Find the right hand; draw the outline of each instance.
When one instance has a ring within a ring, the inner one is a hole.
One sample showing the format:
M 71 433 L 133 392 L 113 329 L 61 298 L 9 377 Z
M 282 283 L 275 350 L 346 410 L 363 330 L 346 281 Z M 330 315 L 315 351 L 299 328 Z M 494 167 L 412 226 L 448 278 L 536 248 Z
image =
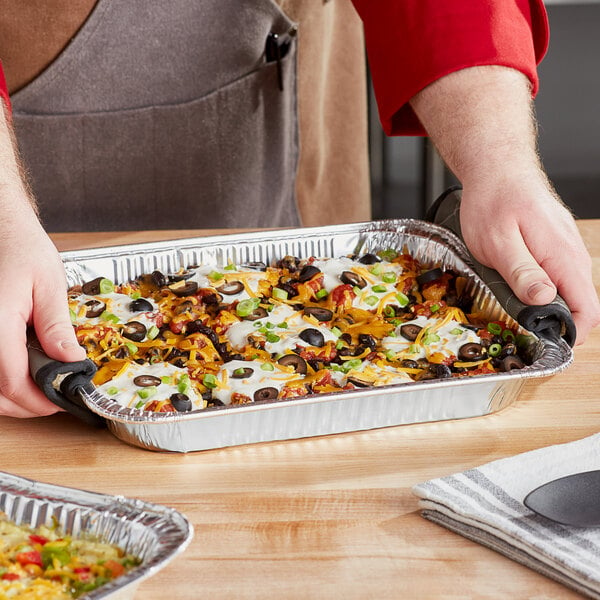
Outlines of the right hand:
M 3 283 L 3 292 L 0 296 L 0 414 L 15 417 L 32 417 L 51 414 L 60 410 L 57 406 L 48 400 L 31 378 L 29 372 L 26 338 L 27 327 L 32 325 L 42 347 L 48 356 L 58 361 L 71 362 L 83 360 L 86 352 L 78 344 L 70 319 L 66 294 L 67 287 L 63 265 L 55 247 L 41 226 L 32 208 L 27 204 L 22 204 L 13 212 L 5 216 L 0 229 L 0 279 Z

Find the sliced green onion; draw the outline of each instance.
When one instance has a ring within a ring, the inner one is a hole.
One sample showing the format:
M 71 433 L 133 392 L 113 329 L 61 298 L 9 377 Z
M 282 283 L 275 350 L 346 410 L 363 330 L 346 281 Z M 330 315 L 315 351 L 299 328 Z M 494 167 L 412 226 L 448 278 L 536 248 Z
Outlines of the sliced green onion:
M 361 359 L 353 359 L 346 361 L 342 366 L 342 370 L 347 373 L 349 371 L 356 368 L 360 367 L 362 363 Z
M 371 296 L 366 297 L 364 300 L 365 303 L 370 306 L 374 306 L 379 303 L 379 298 L 376 296 L 371 295 Z
M 114 285 L 112 281 L 108 279 L 104 278 L 102 278 L 99 283 L 99 286 L 100 294 L 108 294 L 114 292 Z
M 265 336 L 266 341 L 270 343 L 276 343 L 276 342 L 280 341 L 281 337 L 271 332 L 267 332 Z
M 281 329 L 288 329 L 289 326 L 287 322 L 286 321 L 280 322 L 282 323 L 277 324 L 277 327 Z
M 106 391 L 107 394 L 111 396 L 115 395 L 119 392 L 119 388 L 115 386 L 110 386 Z
M 339 337 L 342 333 L 342 331 L 337 327 L 335 326 L 331 328 L 331 332 L 335 337 Z
M 134 300 L 141 298 L 141 294 L 139 291 L 135 291 L 130 294 L 130 297 Z
M 168 376 L 162 376 L 161 378 L 161 382 L 166 385 L 172 385 L 173 382 L 172 377 Z
M 208 278 L 214 281 L 218 281 L 224 278 L 224 274 L 221 273 L 216 271 L 213 271 L 208 274 Z
M 185 393 L 188 389 L 190 385 L 190 382 L 189 377 L 187 374 L 183 374 L 179 379 L 177 386 L 178 392 L 183 393 Z
M 385 306 L 383 310 L 384 316 L 389 317 L 395 317 L 396 315 L 394 308 L 392 306 L 388 305 L 389 306 Z
M 523 334 L 517 334 L 516 339 L 516 343 L 519 348 L 527 347 L 530 344 L 534 341 L 532 336 L 527 335 Z
M 211 389 L 213 389 L 217 387 L 217 380 L 216 375 L 208 373 L 210 374 L 205 374 L 203 378 L 203 384 L 207 387 Z
M 77 316 L 75 312 L 71 309 L 69 309 L 70 319 L 72 324 L 75 324 L 77 320 Z
M 434 333 L 426 333 L 423 338 L 423 343 L 424 345 L 428 345 L 435 342 L 439 342 L 440 340 L 440 336 Z
M 464 330 L 458 327 L 454 328 L 449 333 L 453 335 L 458 336 L 462 335 L 464 332 Z
M 322 288 L 323 289 L 318 290 L 315 295 L 318 299 L 323 299 L 323 298 L 327 297 L 328 293 L 326 289 Z
M 159 328 L 154 325 L 148 329 L 147 334 L 147 338 L 151 340 L 155 339 L 158 335 L 160 331 Z
M 274 369 L 274 368 L 273 364 L 269 363 L 264 363 L 259 367 L 264 371 L 273 371 Z
M 224 268 L 224 270 L 233 271 L 234 271 L 237 269 L 235 264 L 233 263 L 228 263 Z
M 143 399 L 146 400 L 150 398 L 156 394 L 158 389 L 154 386 L 150 386 L 141 389 L 137 391 L 138 396 Z
M 100 315 L 100 319 L 104 321 L 110 321 L 114 323 L 119 323 L 120 321 L 119 317 L 107 311 L 105 311 Z
M 277 287 L 273 287 L 272 290 L 272 297 L 279 300 L 287 300 L 288 298 L 288 292 L 282 289 Z
M 432 313 L 437 312 L 441 309 L 440 308 L 439 304 L 435 304 L 430 307 L 430 310 Z
M 375 285 L 372 287 L 372 291 L 376 293 L 384 293 L 387 291 L 387 287 L 383 285 Z
M 415 354 L 419 353 L 419 348 L 417 344 L 411 344 L 408 348 L 407 352 L 408 351 L 411 354 Z
M 126 342 L 125 345 L 130 355 L 131 355 L 135 354 L 138 350 L 138 347 L 134 344 L 130 342 Z
M 259 305 L 261 301 L 257 298 L 249 298 L 240 301 L 236 306 L 236 314 L 241 317 L 245 317 L 251 314 Z
M 145 404 L 145 403 L 142 399 L 135 404 L 135 408 L 137 409 L 141 409 Z
M 352 288 L 354 293 L 358 296 L 361 292 L 361 288 L 357 286 L 355 286 Z
M 381 278 L 385 283 L 392 283 L 396 282 L 397 277 L 395 273 L 393 272 L 384 272 Z
M 488 323 L 487 326 L 487 331 L 492 334 L 495 335 L 500 335 L 502 332 L 502 328 L 499 324 L 495 323 Z
M 339 350 L 345 347 L 344 341 L 338 340 L 335 345 L 335 347 L 338 351 Z
M 396 258 L 397 258 L 398 254 L 399 253 L 395 250 L 391 249 L 386 249 L 378 252 L 377 255 L 384 260 L 390 262 Z
M 403 307 L 407 306 L 409 303 L 409 298 L 404 293 L 400 292 L 398 292 L 395 296 L 400 306 Z
M 275 324 L 269 321 L 268 320 L 265 324 L 265 326 L 267 329 L 271 329 L 275 328 Z
M 234 369 L 233 374 L 234 375 L 239 376 L 243 376 L 245 373 L 245 369 L 242 367 L 236 369 Z
M 499 343 L 494 343 L 489 346 L 488 351 L 488 355 L 494 357 L 498 356 L 501 352 L 502 351 L 502 347 Z
M 390 350 L 386 350 L 384 354 L 385 354 L 387 360 L 390 361 L 394 360 L 396 356 L 396 354 L 394 351 Z
M 381 263 L 376 263 L 368 270 L 374 275 L 380 276 L 378 275 L 380 275 L 382 271 L 382 267 Z

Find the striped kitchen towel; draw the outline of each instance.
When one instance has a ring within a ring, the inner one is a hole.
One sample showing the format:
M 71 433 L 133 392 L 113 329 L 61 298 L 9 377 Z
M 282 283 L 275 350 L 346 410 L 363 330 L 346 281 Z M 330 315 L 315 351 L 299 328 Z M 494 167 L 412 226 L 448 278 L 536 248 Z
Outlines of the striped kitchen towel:
M 533 513 L 522 502 L 529 492 L 546 482 L 578 472 L 600 469 L 600 433 L 577 441 L 544 448 L 488 463 L 476 468 L 416 485 L 412 490 L 419 498 L 419 504 L 424 517 L 501 553 L 592 598 L 600 599 L 600 528 L 585 528 L 562 525 Z

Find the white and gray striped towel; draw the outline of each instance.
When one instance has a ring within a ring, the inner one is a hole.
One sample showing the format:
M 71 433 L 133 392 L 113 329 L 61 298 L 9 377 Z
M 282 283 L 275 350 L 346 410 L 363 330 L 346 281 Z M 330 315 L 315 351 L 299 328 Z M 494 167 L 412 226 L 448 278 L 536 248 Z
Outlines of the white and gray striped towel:
M 600 599 L 600 528 L 584 528 L 562 525 L 535 514 L 524 506 L 523 500 L 530 491 L 551 480 L 578 472 L 600 469 L 600 433 L 574 442 L 543 448 L 486 464 L 464 472 L 432 480 L 417 485 L 412 489 L 420 499 L 419 504 L 424 517 L 497 551 L 592 598 Z

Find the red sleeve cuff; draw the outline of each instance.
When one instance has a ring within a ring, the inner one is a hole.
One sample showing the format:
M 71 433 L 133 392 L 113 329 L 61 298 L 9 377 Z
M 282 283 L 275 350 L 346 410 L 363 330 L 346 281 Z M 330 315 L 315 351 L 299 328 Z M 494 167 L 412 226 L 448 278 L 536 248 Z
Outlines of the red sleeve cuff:
M 524 73 L 531 82 L 533 96 L 537 93 L 539 82 L 536 68 L 547 50 L 549 34 L 547 16 L 542 0 L 453 0 L 447 3 L 436 0 L 412 0 L 392 1 L 352 0 L 363 21 L 371 74 L 383 128 L 388 135 L 427 135 L 424 129 L 408 103 L 413 96 L 432 82 L 447 74 L 468 67 L 486 65 L 500 65 L 514 68 Z
M 10 104 L 10 100 L 7 86 L 3 70 L 1 60 L 0 63 L 0 98 L 4 98 L 5 103 L 9 110 L 11 106 Z

